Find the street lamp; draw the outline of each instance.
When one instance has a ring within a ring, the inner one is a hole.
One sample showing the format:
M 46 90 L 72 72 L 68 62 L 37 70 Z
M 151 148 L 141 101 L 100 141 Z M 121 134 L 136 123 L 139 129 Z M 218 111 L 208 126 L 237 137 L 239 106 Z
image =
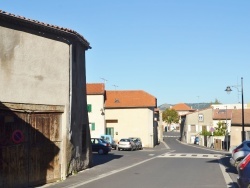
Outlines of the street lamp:
M 244 104 L 243 89 L 243 77 L 241 77 L 241 89 L 242 103 L 242 143 L 245 139 L 245 135 L 244 124 Z M 227 86 L 226 90 L 225 91 L 229 94 L 232 90 L 230 86 Z M 231 86 L 234 87 L 239 87 L 237 86 Z

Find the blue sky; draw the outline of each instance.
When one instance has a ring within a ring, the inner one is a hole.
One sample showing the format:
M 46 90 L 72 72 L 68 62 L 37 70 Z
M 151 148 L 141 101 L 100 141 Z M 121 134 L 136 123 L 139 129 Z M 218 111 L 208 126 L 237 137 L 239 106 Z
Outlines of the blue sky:
M 250 0 L 232 0 L 129 0 L 125 1 L 109 0 L 45 0 L 41 1 L 13 0 L 0 0 L 0 9 L 18 15 L 67 28 L 73 29 L 82 35 L 90 44 L 92 48 L 86 52 L 86 78 L 88 83 L 98 83 L 103 82 L 103 78 L 107 80 L 105 86 L 107 90 L 144 90 L 157 98 L 159 105 L 166 103 L 172 104 L 183 103 L 213 102 L 216 98 L 222 103 L 236 103 L 241 102 L 241 77 L 243 77 L 244 103 L 250 103 L 250 23 Z M 233 91 L 229 95 L 224 91 L 228 85 L 237 87 L 232 87 Z

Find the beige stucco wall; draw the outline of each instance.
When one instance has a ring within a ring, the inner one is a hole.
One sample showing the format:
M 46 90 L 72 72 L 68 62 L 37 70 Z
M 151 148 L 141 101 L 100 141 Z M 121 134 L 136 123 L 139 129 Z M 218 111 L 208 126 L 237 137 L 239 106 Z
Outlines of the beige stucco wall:
M 242 126 L 231 126 L 231 135 L 230 144 L 230 148 L 233 148 L 237 146 L 242 143 Z M 246 127 L 245 125 L 244 130 L 245 131 L 250 131 L 250 127 Z
M 62 105 L 66 108 L 62 116 L 62 122 L 61 133 L 62 143 L 60 149 L 62 154 L 66 152 L 66 142 L 64 138 L 68 138 L 67 124 L 68 124 L 69 92 L 69 45 L 53 40 L 28 33 L 3 27 L 0 27 L 0 89 L 1 102 L 21 103 L 55 105 Z M 66 163 L 65 155 L 61 155 L 60 162 L 62 165 L 62 178 L 66 178 L 67 161 Z
M 135 108 L 137 109 L 106 109 L 105 112 L 106 120 L 118 120 L 118 123 L 107 123 L 106 126 L 109 127 L 114 127 L 114 138 L 117 142 L 118 141 L 122 138 L 133 137 L 140 137 L 142 141 L 143 147 L 153 147 L 153 123 L 154 113 L 153 109 L 139 108 Z
M 202 126 L 206 126 L 208 132 L 210 130 L 210 126 L 211 128 L 213 124 L 212 114 L 213 116 L 213 110 L 212 108 L 208 108 L 203 110 L 194 112 L 186 115 L 186 118 L 184 128 L 184 135 L 186 135 L 186 139 L 187 143 L 192 143 L 193 141 L 193 137 L 202 131 Z M 191 125 L 195 125 L 196 127 L 196 132 L 192 133 L 190 132 L 191 130 Z M 203 116 L 203 121 L 198 121 L 198 114 L 202 114 Z
M 0 91 L 1 101 L 7 102 L 24 103 L 48 104 L 55 105 L 64 105 L 68 99 L 69 59 L 69 46 L 66 44 L 42 37 L 23 32 L 1 27 L 0 28 L 0 79 L 0 87 L 2 88 Z
M 87 103 L 92 105 L 92 112 L 89 112 L 88 115 L 89 119 L 90 133 L 92 138 L 96 137 L 98 138 L 101 136 L 99 135 L 105 134 L 105 116 L 104 101 L 104 95 L 87 95 Z M 91 123 L 95 123 L 95 130 L 91 130 Z M 101 109 L 103 109 L 104 110 L 104 114 L 103 115 Z

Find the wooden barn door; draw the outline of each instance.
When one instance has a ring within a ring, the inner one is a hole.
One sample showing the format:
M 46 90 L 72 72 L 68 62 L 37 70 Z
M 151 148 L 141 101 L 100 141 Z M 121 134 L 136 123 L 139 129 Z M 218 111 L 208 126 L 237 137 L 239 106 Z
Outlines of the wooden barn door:
M 25 113 L 0 110 L 0 170 L 0 187 L 26 187 L 55 181 L 60 179 L 60 167 L 59 158 L 60 148 L 59 150 L 60 142 L 60 125 L 61 113 Z

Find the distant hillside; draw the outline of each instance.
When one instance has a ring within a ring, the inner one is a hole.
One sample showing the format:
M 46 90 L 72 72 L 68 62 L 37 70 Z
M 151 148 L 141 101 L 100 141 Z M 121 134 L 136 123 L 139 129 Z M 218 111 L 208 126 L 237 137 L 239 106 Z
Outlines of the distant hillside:
M 191 107 L 189 108 L 196 109 L 200 109 L 198 110 L 205 109 L 211 106 L 211 103 L 184 103 L 189 106 Z M 157 107 L 162 111 L 163 111 L 167 109 L 168 108 L 170 108 L 170 106 L 174 106 L 176 104 L 170 104 L 164 103 L 166 104 L 163 104 Z

